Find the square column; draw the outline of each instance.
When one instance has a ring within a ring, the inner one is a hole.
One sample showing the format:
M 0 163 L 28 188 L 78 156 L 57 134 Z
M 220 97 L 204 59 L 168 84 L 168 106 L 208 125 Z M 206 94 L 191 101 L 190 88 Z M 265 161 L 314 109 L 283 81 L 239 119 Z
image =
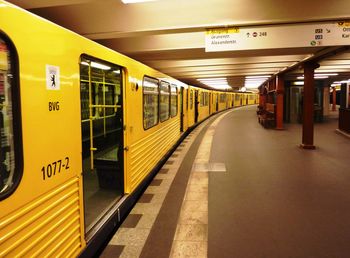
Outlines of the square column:
M 314 142 L 314 96 L 315 92 L 314 77 L 314 70 L 319 67 L 319 64 L 312 62 L 305 62 L 304 65 L 304 86 L 303 109 L 303 119 L 302 140 L 302 144 L 299 146 L 304 149 L 315 149 Z
M 276 129 L 279 130 L 284 130 L 283 125 L 284 97 L 284 80 L 282 76 L 277 76 L 276 79 L 276 95 L 277 93 L 276 100 Z

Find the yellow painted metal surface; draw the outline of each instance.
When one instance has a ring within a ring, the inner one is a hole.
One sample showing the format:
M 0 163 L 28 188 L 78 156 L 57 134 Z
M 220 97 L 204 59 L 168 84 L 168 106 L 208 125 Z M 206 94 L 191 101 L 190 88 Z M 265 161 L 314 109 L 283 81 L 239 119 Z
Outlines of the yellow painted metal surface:
M 180 121 L 178 117 L 177 119 L 173 119 L 159 128 L 159 129 L 142 138 L 138 141 L 134 143 L 130 146 L 130 157 L 131 161 L 130 168 L 130 191 L 134 190 L 139 184 L 147 175 L 150 171 L 164 155 L 175 143 L 178 139 L 180 135 Z
M 42 196 L 34 200 L 17 210 L 15 210 L 2 219 L 0 223 L 0 257 L 74 257 L 79 253 L 82 247 L 80 227 L 79 194 L 79 179 L 75 178 L 70 180 Z

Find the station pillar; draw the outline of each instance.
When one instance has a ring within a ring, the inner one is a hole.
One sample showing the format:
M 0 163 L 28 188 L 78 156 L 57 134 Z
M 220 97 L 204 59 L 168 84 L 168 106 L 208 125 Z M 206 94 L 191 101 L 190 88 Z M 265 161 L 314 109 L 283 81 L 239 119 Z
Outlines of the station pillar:
M 283 122 L 284 104 L 284 80 L 282 76 L 277 76 L 276 79 L 276 95 L 277 93 L 276 100 L 276 129 L 279 130 L 283 130 Z
M 333 87 L 332 96 L 332 111 L 336 111 L 336 87 Z
M 312 62 L 305 62 L 304 65 L 304 86 L 303 107 L 303 119 L 302 140 L 302 144 L 299 146 L 304 149 L 315 149 L 314 142 L 313 143 L 314 137 L 314 96 L 315 92 L 314 75 L 314 70 L 319 67 L 319 64 Z

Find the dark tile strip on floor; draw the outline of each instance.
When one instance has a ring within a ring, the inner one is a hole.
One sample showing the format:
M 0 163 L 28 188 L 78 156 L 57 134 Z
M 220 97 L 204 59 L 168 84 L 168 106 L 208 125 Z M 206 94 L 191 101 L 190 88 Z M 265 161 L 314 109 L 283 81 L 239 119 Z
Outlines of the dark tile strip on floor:
M 124 248 L 124 246 L 120 245 L 108 245 L 101 256 L 99 257 L 102 258 L 119 257 L 121 254 Z
M 145 258 L 151 258 L 158 257 L 156 258 L 169 257 L 176 229 L 177 223 L 185 193 L 187 184 L 192 167 L 198 148 L 205 133 L 208 125 L 206 125 L 199 134 L 193 143 L 183 161 L 174 180 L 171 185 L 169 191 L 164 200 L 163 204 L 154 224 L 143 248 L 140 257 Z

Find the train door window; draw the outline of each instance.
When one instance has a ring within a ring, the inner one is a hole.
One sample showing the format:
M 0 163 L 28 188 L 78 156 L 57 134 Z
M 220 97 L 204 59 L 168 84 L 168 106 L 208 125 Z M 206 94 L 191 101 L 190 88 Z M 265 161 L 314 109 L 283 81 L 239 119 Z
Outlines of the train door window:
M 161 80 L 160 89 L 160 121 L 162 122 L 167 120 L 168 118 L 169 120 L 170 111 L 169 107 L 170 103 L 170 87 L 169 83 L 162 81 Z
M 17 55 L 14 47 L 10 41 L 6 36 L 0 33 L 0 200 L 4 199 L 13 193 L 17 187 L 22 176 L 22 156 L 21 129 L 20 117 L 18 77 L 18 71 L 16 65 L 18 63 L 17 59 Z
M 94 225 L 96 225 L 107 209 L 112 205 L 122 196 L 124 191 L 123 144 L 123 121 L 122 70 L 119 66 L 89 57 L 83 56 L 80 63 L 80 82 L 82 146 L 83 174 L 85 224 L 87 233 Z
M 178 107 L 178 90 L 176 86 L 177 85 L 171 85 L 171 117 L 175 117 L 177 115 Z
M 143 82 L 143 123 L 144 129 L 148 129 L 158 124 L 159 110 L 158 104 L 159 102 L 159 93 L 158 80 L 150 77 L 144 77 Z

